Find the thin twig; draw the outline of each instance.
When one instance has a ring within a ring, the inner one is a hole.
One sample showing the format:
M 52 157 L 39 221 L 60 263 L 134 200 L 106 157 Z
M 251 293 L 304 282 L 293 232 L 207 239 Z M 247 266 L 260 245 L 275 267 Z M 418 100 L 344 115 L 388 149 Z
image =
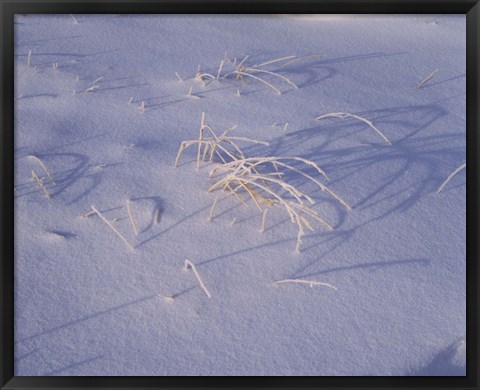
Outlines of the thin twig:
M 96 85 L 93 85 L 89 87 L 83 92 L 85 93 L 92 92 L 100 87 Z
M 435 69 L 435 70 L 431 72 L 428 76 L 419 83 L 416 88 L 419 89 L 423 87 L 428 81 L 430 81 L 439 70 L 440 69 Z
M 284 57 L 272 60 L 267 61 L 263 63 L 257 65 L 253 65 L 252 68 L 257 68 L 261 67 L 274 63 L 291 59 L 296 58 L 295 54 L 290 56 Z
M 289 61 L 284 64 L 281 65 L 278 69 L 291 65 L 293 63 L 307 59 L 321 56 L 321 54 L 312 54 L 314 55 L 310 55 L 302 57 L 295 58 Z
M 249 68 L 245 68 L 245 71 L 251 71 L 269 74 L 280 78 L 287 82 L 288 84 L 292 85 L 295 89 L 299 89 L 297 85 L 292 82 L 291 80 L 286 77 L 281 75 L 274 72 L 268 71 L 261 69 Z
M 315 281 L 310 280 L 296 279 L 286 279 L 284 280 L 277 281 L 272 284 L 276 285 L 286 283 L 292 283 L 307 284 L 311 287 L 318 285 L 326 286 L 336 290 L 338 289 L 334 286 L 328 283 Z
M 34 155 L 29 155 L 28 157 L 36 160 L 42 167 L 52 183 L 55 185 L 56 185 L 56 183 L 53 177 L 53 176 L 44 163 L 40 158 Z
M 184 82 L 183 78 L 176 72 L 175 73 L 176 76 L 180 82 Z
M 222 70 L 225 62 L 226 60 L 226 58 L 225 58 L 221 60 L 218 71 L 217 72 L 216 80 L 219 80 L 221 73 Z
M 264 80 L 256 76 L 240 71 L 239 72 L 238 70 L 233 73 L 244 76 L 247 76 L 257 80 L 265 84 L 271 88 L 275 91 L 280 95 L 282 94 L 280 90 L 271 84 Z
M 436 191 L 437 194 L 443 190 L 443 189 L 450 180 L 458 173 L 462 170 L 466 168 L 466 163 L 463 163 L 462 165 L 453 171 Z
M 266 219 L 266 215 L 268 210 L 266 207 L 263 212 L 262 219 L 261 227 L 260 229 L 260 233 L 264 233 L 265 231 Z
M 295 252 L 298 253 L 300 253 L 300 246 L 302 242 L 303 231 L 301 230 L 304 230 L 300 228 L 297 235 L 296 244 Z M 298 221 L 297 223 L 301 228 L 301 225 Z
M 189 269 L 187 268 L 191 267 L 201 287 L 209 298 L 211 298 L 211 295 L 203 282 L 197 270 L 195 265 L 189 260 L 187 259 L 185 259 L 184 266 L 185 269 Z
M 192 93 L 193 89 L 193 86 L 191 86 L 187 95 L 187 97 L 193 98 L 196 99 L 200 99 L 200 96 L 198 96 Z
M 134 250 L 135 249 L 128 241 L 120 232 L 112 222 L 110 221 L 102 214 L 92 205 L 91 207 L 94 212 L 114 231 L 130 249 Z
M 215 198 L 211 208 L 211 210 L 208 218 L 208 222 L 211 222 L 213 220 L 214 214 L 215 209 L 217 204 L 218 198 L 218 194 Z
M 94 214 L 96 214 L 96 212 L 92 210 L 82 215 L 82 218 L 87 218 Z
M 35 171 L 32 170 L 32 178 L 36 181 L 39 186 L 43 191 L 48 199 L 52 198 L 51 197 L 48 191 L 45 187 L 41 179 L 36 175 Z
M 138 235 L 138 230 L 137 225 L 133 216 L 131 208 L 131 200 L 129 199 L 127 199 L 126 204 L 128 214 L 130 222 L 133 228 L 135 235 Z
M 375 127 L 371 121 L 367 119 L 357 115 L 343 112 L 339 112 L 337 113 L 331 113 L 322 115 L 315 118 L 317 120 L 330 117 L 336 117 L 344 119 L 348 117 L 351 117 L 361 121 L 365 123 L 369 126 L 376 132 L 380 135 L 385 142 L 391 145 L 392 144 L 390 140 L 376 127 Z

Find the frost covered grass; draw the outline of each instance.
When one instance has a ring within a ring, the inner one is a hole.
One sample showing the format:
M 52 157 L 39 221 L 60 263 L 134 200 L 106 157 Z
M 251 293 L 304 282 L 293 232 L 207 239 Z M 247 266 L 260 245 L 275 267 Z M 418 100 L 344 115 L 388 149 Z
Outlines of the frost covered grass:
M 265 232 L 266 222 L 266 217 L 268 210 L 269 209 L 265 208 L 262 215 L 262 220 L 261 224 L 260 233 L 264 233 Z
M 310 280 L 298 279 L 285 279 L 283 280 L 277 281 L 272 284 L 276 285 L 288 283 L 301 284 L 304 284 L 309 285 L 311 288 L 315 286 L 325 286 L 336 290 L 338 289 L 334 286 L 328 283 Z
M 437 194 L 441 192 L 443 189 L 453 177 L 461 171 L 466 168 L 466 163 L 464 163 L 461 165 L 452 172 L 447 178 L 440 186 L 437 190 L 436 192 Z
M 278 70 L 297 62 L 314 58 L 320 56 L 317 54 L 300 57 L 293 55 L 269 60 L 258 64 L 246 65 L 247 60 L 251 57 L 247 55 L 242 59 L 238 63 L 236 57 L 232 60 L 227 57 L 227 52 L 224 57 L 220 62 L 216 75 L 208 72 L 201 71 L 199 65 L 195 75 L 195 79 L 203 82 L 205 85 L 213 81 L 218 81 L 224 79 L 233 79 L 241 81 L 245 85 L 249 79 L 264 84 L 280 96 L 283 92 L 272 82 L 266 80 L 266 76 L 289 85 L 295 89 L 299 89 L 295 83 L 287 77 L 278 73 Z M 240 96 L 240 92 L 237 88 L 237 96 Z M 272 65 L 278 67 L 272 69 Z
M 302 176 L 318 186 L 321 190 L 327 193 L 343 205 L 347 210 L 351 210 L 351 206 L 347 202 L 318 179 L 293 166 L 290 162 L 299 162 L 309 167 L 313 167 L 319 175 L 328 180 L 326 173 L 315 162 L 299 157 L 246 157 L 237 141 L 243 141 L 255 144 L 269 145 L 268 143 L 244 137 L 233 137 L 228 135 L 233 128 L 218 135 L 213 128 L 205 124 L 205 113 L 202 113 L 201 123 L 198 140 L 183 141 L 180 146 L 175 163 L 177 167 L 184 150 L 189 146 L 197 145 L 197 170 L 200 166 L 200 162 L 206 159 L 209 152 L 209 161 L 212 161 L 215 152 L 221 162 L 208 173 L 211 179 L 217 172 L 223 176 L 208 188 L 208 193 L 217 190 L 228 191 L 246 205 L 246 203 L 240 194 L 242 190 L 253 202 L 263 214 L 261 232 L 264 228 L 267 207 L 278 205 L 282 207 L 288 214 L 292 223 L 298 225 L 298 231 L 296 243 L 296 252 L 300 252 L 300 246 L 306 229 L 314 231 L 311 220 L 315 220 L 329 230 L 333 230 L 332 226 L 318 215 L 319 214 L 305 203 L 316 204 L 312 197 L 286 181 L 282 170 L 293 172 Z M 218 198 L 218 194 L 212 205 L 208 221 L 213 219 Z M 205 137 L 205 131 L 209 133 L 209 137 Z
M 456 168 L 465 161 L 465 23 L 463 15 L 438 17 L 438 24 L 426 25 L 420 16 L 250 15 L 76 15 L 77 25 L 69 15 L 28 15 L 15 22 L 15 247 L 15 375 L 114 375 L 153 376 L 216 375 L 265 376 L 465 375 L 464 350 L 457 342 L 465 339 L 465 170 Z M 441 69 L 441 83 L 432 79 L 417 90 L 415 85 L 434 68 Z M 32 169 L 51 196 L 51 201 L 31 174 Z M 390 141 L 392 146 L 369 124 L 346 113 L 366 119 Z M 342 114 L 336 117 L 312 120 L 326 113 Z M 205 75 L 194 79 L 197 63 Z M 322 51 L 322 58 L 300 56 Z
M 429 82 L 439 70 L 440 69 L 436 69 L 433 71 L 427 76 L 418 84 L 416 88 L 418 89 L 422 88 L 425 84 Z
M 180 76 L 178 72 L 175 72 L 175 74 L 177 78 L 180 82 L 184 82 L 184 79 Z
M 94 91 L 100 87 L 96 85 L 92 85 L 88 87 L 87 87 L 84 92 L 85 93 L 93 92 Z
M 43 161 L 38 157 L 34 155 L 29 155 L 28 157 L 38 162 L 38 163 L 43 169 L 52 183 L 53 184 L 55 185 L 56 183 L 52 174 Z
M 31 171 L 32 177 L 40 188 L 44 193 L 47 199 L 51 199 L 51 196 L 49 192 L 45 187 L 42 180 L 38 176 L 35 172 L 34 170 Z
M 197 145 L 197 155 L 196 166 L 199 170 L 201 161 L 205 161 L 208 155 L 208 160 L 212 161 L 214 155 L 218 156 L 221 160 L 226 163 L 226 159 L 236 160 L 238 156 L 243 159 L 244 155 L 237 143 L 237 141 L 243 141 L 255 144 L 259 144 L 268 145 L 268 142 L 260 141 L 243 137 L 229 136 L 230 132 L 236 129 L 237 125 L 227 130 L 218 136 L 214 129 L 209 126 L 205 123 L 205 112 L 202 113 L 201 124 L 199 130 L 199 136 L 197 140 L 182 141 L 175 162 L 175 166 L 177 167 L 184 150 L 193 145 Z M 227 145 L 233 146 L 234 151 L 229 151 L 226 146 Z M 211 136 L 205 136 L 206 131 Z M 202 158 L 202 148 L 204 153 Z
M 351 117 L 365 123 L 377 133 L 386 143 L 390 145 L 392 144 L 390 140 L 369 120 L 363 117 L 357 115 L 344 112 L 337 112 L 335 113 L 330 113 L 321 115 L 316 117 L 317 118 L 314 119 L 319 120 L 327 118 L 334 117 L 343 119 Z
M 129 199 L 127 199 L 126 203 L 127 211 L 129 218 L 131 224 L 135 235 L 137 235 L 139 234 L 137 224 L 133 215 L 131 208 L 131 200 Z
M 93 212 L 97 214 L 101 219 L 104 222 L 113 230 L 116 234 L 126 245 L 129 249 L 133 250 L 135 249 L 134 247 L 124 236 L 118 229 L 114 224 L 114 222 L 109 220 L 99 211 L 98 211 L 96 207 L 92 205 L 91 207 Z
M 33 50 L 29 49 L 27 57 L 27 67 L 30 68 L 31 66 L 32 51 Z
M 75 18 L 73 14 L 70 14 L 71 20 L 72 18 L 72 22 L 74 25 L 78 24 L 78 20 Z
M 190 260 L 186 259 L 185 258 L 184 265 L 184 269 L 186 270 L 190 268 L 191 268 L 195 275 L 201 287 L 209 299 L 210 297 L 211 299 L 211 295 L 200 276 L 195 265 Z

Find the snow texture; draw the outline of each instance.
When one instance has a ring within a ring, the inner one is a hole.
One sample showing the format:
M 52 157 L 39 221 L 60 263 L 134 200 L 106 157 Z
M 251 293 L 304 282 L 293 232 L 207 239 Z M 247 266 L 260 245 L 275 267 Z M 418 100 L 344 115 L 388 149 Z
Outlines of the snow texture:
M 15 22 L 15 375 L 157 375 L 465 375 L 466 299 L 465 273 L 466 227 L 465 169 L 453 177 L 439 194 L 435 192 L 452 171 L 465 162 L 466 137 L 465 114 L 466 25 L 464 16 L 418 15 L 391 16 L 307 15 L 245 16 L 169 15 L 17 15 Z M 214 181 L 207 174 L 220 161 L 204 162 L 196 169 L 197 147 L 186 149 L 177 168 L 173 165 L 181 141 L 197 139 L 202 112 L 206 112 L 206 123 L 220 133 L 238 123 L 232 135 L 269 142 L 269 146 L 241 143 L 246 156 L 296 156 L 316 162 L 331 179 L 318 178 L 353 207 L 351 211 L 300 175 L 290 172 L 285 179 L 317 201 L 313 209 L 335 228 L 331 232 L 319 226 L 303 235 L 300 254 L 294 253 L 298 230 L 281 207 L 269 208 L 263 235 L 260 231 L 263 215 L 249 199 L 247 208 L 234 196 L 219 197 L 212 221 L 207 221 L 216 194 L 206 192 Z M 282 61 L 264 68 L 290 79 L 298 88 L 271 74 L 253 73 L 280 89 L 281 95 L 254 78 L 228 77 L 204 82 L 194 79 L 198 69 L 215 77 L 226 52 L 222 73 L 233 69 L 232 59 L 250 66 L 281 57 L 315 55 L 282 67 Z M 339 112 L 365 117 L 392 142 L 390 146 L 366 123 L 351 117 L 314 120 L 319 116 Z M 183 270 L 186 258 L 193 264 L 212 297 L 206 296 L 192 270 Z M 92 209 L 93 205 L 135 249 L 131 249 Z M 312 287 L 307 283 L 274 283 L 288 278 L 320 282 Z M 52 199 L 48 199 L 31 174 L 33 169 Z M 438 68 L 434 75 L 418 89 L 418 84 Z M 130 198 L 131 218 L 125 205 Z

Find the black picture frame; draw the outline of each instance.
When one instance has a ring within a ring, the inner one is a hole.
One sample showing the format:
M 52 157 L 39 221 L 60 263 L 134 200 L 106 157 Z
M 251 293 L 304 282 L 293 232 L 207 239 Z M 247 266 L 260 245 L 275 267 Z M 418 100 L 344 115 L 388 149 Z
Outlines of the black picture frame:
M 0 333 L 1 352 L 0 359 L 0 389 L 22 389 L 135 388 L 314 388 L 391 388 L 479 389 L 478 362 L 479 331 L 478 326 L 479 289 L 478 244 L 479 240 L 478 225 L 479 218 L 478 199 L 480 145 L 478 136 L 480 103 L 479 99 L 480 49 L 479 43 L 480 5 L 478 0 L 402 0 L 347 0 L 305 0 L 301 1 L 287 0 L 229 1 L 225 0 L 195 1 L 171 0 L 143 1 L 102 0 L 66 1 L 52 0 L 48 1 L 0 0 L 1 50 L 1 90 L 0 115 L 1 121 L 0 168 L 0 246 L 1 250 L 0 285 L 0 310 L 1 314 Z M 467 200 L 467 375 L 463 377 L 245 377 L 232 379 L 228 377 L 14 377 L 14 195 L 14 131 L 13 127 L 14 101 L 14 14 L 88 14 L 127 13 L 134 14 L 205 13 L 205 9 L 211 13 L 274 14 L 343 13 L 356 14 L 466 14 L 467 29 Z

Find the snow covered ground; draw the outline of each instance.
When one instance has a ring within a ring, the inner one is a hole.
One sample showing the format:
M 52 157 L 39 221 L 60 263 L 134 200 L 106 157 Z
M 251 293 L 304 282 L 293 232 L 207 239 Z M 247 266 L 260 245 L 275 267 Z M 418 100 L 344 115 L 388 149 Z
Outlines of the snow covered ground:
M 15 375 L 465 375 L 465 283 L 466 229 L 465 170 L 456 174 L 439 194 L 434 193 L 451 172 L 465 162 L 465 16 L 370 16 L 332 15 L 226 16 L 28 15 L 15 18 Z M 238 123 L 233 135 L 267 141 L 269 146 L 240 143 L 247 156 L 297 156 L 314 161 L 329 174 L 330 181 L 314 176 L 353 206 L 351 211 L 299 174 L 291 173 L 287 179 L 315 199 L 314 210 L 335 228 L 332 232 L 318 225 L 302 238 L 301 253 L 295 253 L 297 229 L 281 206 L 271 208 L 266 219 L 266 232 L 259 233 L 262 215 L 250 199 L 246 208 L 234 195 L 219 200 L 213 221 L 207 221 L 215 194 L 205 191 L 215 182 L 207 173 L 220 162 L 204 163 L 196 170 L 197 147 L 186 149 L 177 168 L 173 165 L 181 141 L 198 138 L 202 112 L 206 112 L 206 123 L 220 133 Z M 280 67 L 285 61 L 267 67 L 297 84 L 298 90 L 279 77 L 263 73 L 261 77 L 282 91 L 281 95 L 257 79 L 219 79 L 205 85 L 194 77 L 198 68 L 215 76 L 226 51 L 229 60 L 245 58 L 249 66 L 280 57 L 318 55 Z M 393 143 L 389 145 L 368 125 L 353 118 L 313 118 L 332 112 L 347 112 L 367 118 Z M 130 249 L 98 215 L 84 216 L 94 206 L 114 224 L 135 249 Z M 211 296 L 205 294 L 191 269 L 183 271 L 184 259 L 191 259 Z M 336 287 L 291 283 L 272 285 L 283 278 L 324 282 Z M 127 198 L 139 231 L 135 236 L 126 209 Z M 421 89 L 416 86 L 436 68 L 438 72 Z M 42 181 L 50 200 L 32 177 L 32 169 Z M 55 183 L 48 176 L 38 159 L 47 167 Z

